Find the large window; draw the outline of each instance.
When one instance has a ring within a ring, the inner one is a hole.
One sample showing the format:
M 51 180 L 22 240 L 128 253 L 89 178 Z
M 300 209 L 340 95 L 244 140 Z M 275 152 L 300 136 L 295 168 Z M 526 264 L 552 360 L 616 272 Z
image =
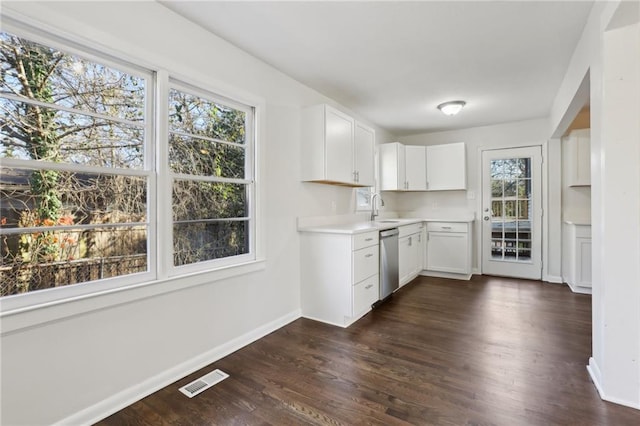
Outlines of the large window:
M 252 111 L 246 107 L 223 100 L 214 99 L 211 95 L 194 94 L 192 89 L 173 84 L 169 96 L 169 162 L 172 175 L 173 249 L 173 264 L 178 266 L 241 255 L 250 252 L 250 229 L 252 182 L 252 155 L 247 138 L 252 136 Z
M 155 266 L 172 255 L 174 266 L 192 265 L 189 271 L 214 269 L 224 258 L 224 265 L 247 261 L 254 253 L 253 109 L 179 83 L 159 82 L 153 72 L 34 34 L 26 37 L 0 31 L 1 78 L 0 97 L 0 297 L 89 282 L 110 283 L 116 286 L 165 278 L 166 270 Z M 172 229 L 173 245 L 160 244 L 156 234 Z M 154 114 L 155 105 L 169 105 L 168 115 Z M 173 216 L 157 214 L 155 206 L 171 208 Z M 153 100 L 156 87 L 171 87 Z M 169 179 L 172 191 L 156 185 Z M 158 162 L 156 158 L 168 158 L 168 163 Z

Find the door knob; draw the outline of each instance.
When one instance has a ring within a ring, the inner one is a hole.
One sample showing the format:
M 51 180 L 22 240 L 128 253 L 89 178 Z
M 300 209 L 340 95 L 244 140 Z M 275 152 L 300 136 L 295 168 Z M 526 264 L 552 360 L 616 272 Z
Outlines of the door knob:
M 488 216 L 484 216 L 483 220 L 484 219 L 486 221 L 487 221 L 491 218 Z

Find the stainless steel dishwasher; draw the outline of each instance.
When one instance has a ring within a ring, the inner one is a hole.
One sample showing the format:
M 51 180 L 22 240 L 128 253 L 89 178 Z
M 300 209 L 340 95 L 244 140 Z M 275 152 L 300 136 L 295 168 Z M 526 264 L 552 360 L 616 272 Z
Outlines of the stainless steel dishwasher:
M 399 251 L 398 244 L 398 236 L 399 232 L 397 228 L 386 230 L 380 232 L 380 300 L 383 300 L 393 293 L 399 286 L 399 276 L 398 255 Z

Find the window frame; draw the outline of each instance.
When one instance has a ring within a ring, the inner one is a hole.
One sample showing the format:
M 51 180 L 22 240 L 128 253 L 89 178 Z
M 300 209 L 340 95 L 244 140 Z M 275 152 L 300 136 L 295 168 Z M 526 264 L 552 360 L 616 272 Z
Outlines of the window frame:
M 256 172 L 255 149 L 257 136 L 255 131 L 256 107 L 242 103 L 191 84 L 169 75 L 166 92 L 167 106 L 163 109 L 165 113 L 164 121 L 160 125 L 165 129 L 167 137 L 162 139 L 166 142 L 162 147 L 166 160 L 158 166 L 169 179 L 168 188 L 172 188 L 174 180 L 184 178 L 189 180 L 204 180 L 195 175 L 188 175 L 174 173 L 169 167 L 169 109 L 168 104 L 169 92 L 173 89 L 245 112 L 247 118 L 245 122 L 245 179 L 218 178 L 206 179 L 208 181 L 217 182 L 238 183 L 246 185 L 247 191 L 247 220 L 249 232 L 249 252 L 245 254 L 175 266 L 173 256 L 173 249 L 165 253 L 164 260 L 167 266 L 167 276 L 170 277 L 227 267 L 256 260 L 256 189 Z M 173 248 L 173 215 L 172 191 L 163 191 L 167 198 L 161 201 L 163 207 L 160 211 L 167 212 L 165 219 L 170 226 L 169 246 Z
M 265 253 L 262 235 L 260 197 L 258 142 L 264 128 L 264 100 L 218 82 L 213 85 L 198 82 L 198 78 L 172 73 L 176 81 L 190 81 L 184 85 L 198 88 L 199 93 L 213 94 L 215 99 L 222 99 L 225 105 L 241 105 L 252 110 L 251 131 L 247 131 L 247 153 L 251 158 L 251 167 L 244 167 L 252 176 L 248 197 L 249 203 L 249 254 L 173 268 L 173 250 L 163 250 L 164 247 L 173 247 L 171 234 L 166 232 L 172 223 L 171 207 L 171 192 L 162 190 L 168 182 L 168 101 L 171 71 L 167 67 L 150 64 L 143 58 L 131 56 L 120 50 L 88 47 L 96 43 L 74 34 L 69 34 L 49 26 L 10 16 L 4 13 L 0 16 L 3 30 L 17 36 L 145 78 L 145 146 L 144 168 L 134 170 L 133 176 L 143 174 L 148 178 L 147 221 L 147 272 L 131 274 L 13 295 L 0 297 L 0 317 L 3 321 L 3 332 L 30 326 L 76 314 L 132 301 L 265 269 Z M 46 314 L 25 317 L 17 314 L 46 309 Z M 102 171 L 89 166 L 75 166 L 81 171 Z M 89 301 L 69 309 L 68 302 Z M 16 159 L 2 159 L 3 166 L 8 166 Z M 43 162 L 36 160 L 22 160 L 39 165 Z M 56 163 L 48 163 L 58 170 L 61 166 Z M 20 168 L 26 164 L 21 161 Z

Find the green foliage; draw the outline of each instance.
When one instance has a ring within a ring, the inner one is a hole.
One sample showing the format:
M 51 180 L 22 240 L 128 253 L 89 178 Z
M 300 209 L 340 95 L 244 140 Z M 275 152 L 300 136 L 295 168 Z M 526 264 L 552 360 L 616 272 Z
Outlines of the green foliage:
M 9 65 L 13 67 L 21 85 L 19 92 L 23 97 L 51 103 L 53 99 L 53 93 L 49 79 L 59 62 L 59 57 L 52 50 L 22 39 L 13 38 L 14 47 L 12 56 L 3 50 L 3 56 Z M 58 157 L 59 142 L 53 129 L 55 112 L 35 104 L 24 102 L 21 108 L 24 112 L 22 127 L 17 132 L 22 138 L 32 159 L 39 160 L 56 161 Z M 54 171 L 34 171 L 30 179 L 31 191 L 36 200 L 37 223 L 48 221 L 56 222 L 61 214 L 62 203 L 58 189 L 58 173 Z M 58 248 L 47 233 L 42 233 L 29 245 L 27 240 L 22 240 L 23 252 L 30 252 L 27 257 L 34 261 L 55 256 Z
M 58 179 L 59 173 L 52 170 L 37 171 L 32 173 L 30 181 L 32 192 L 37 195 L 38 199 L 38 207 L 37 205 L 38 218 L 42 221 L 49 219 L 56 222 L 61 215 L 62 204 L 58 187 Z

